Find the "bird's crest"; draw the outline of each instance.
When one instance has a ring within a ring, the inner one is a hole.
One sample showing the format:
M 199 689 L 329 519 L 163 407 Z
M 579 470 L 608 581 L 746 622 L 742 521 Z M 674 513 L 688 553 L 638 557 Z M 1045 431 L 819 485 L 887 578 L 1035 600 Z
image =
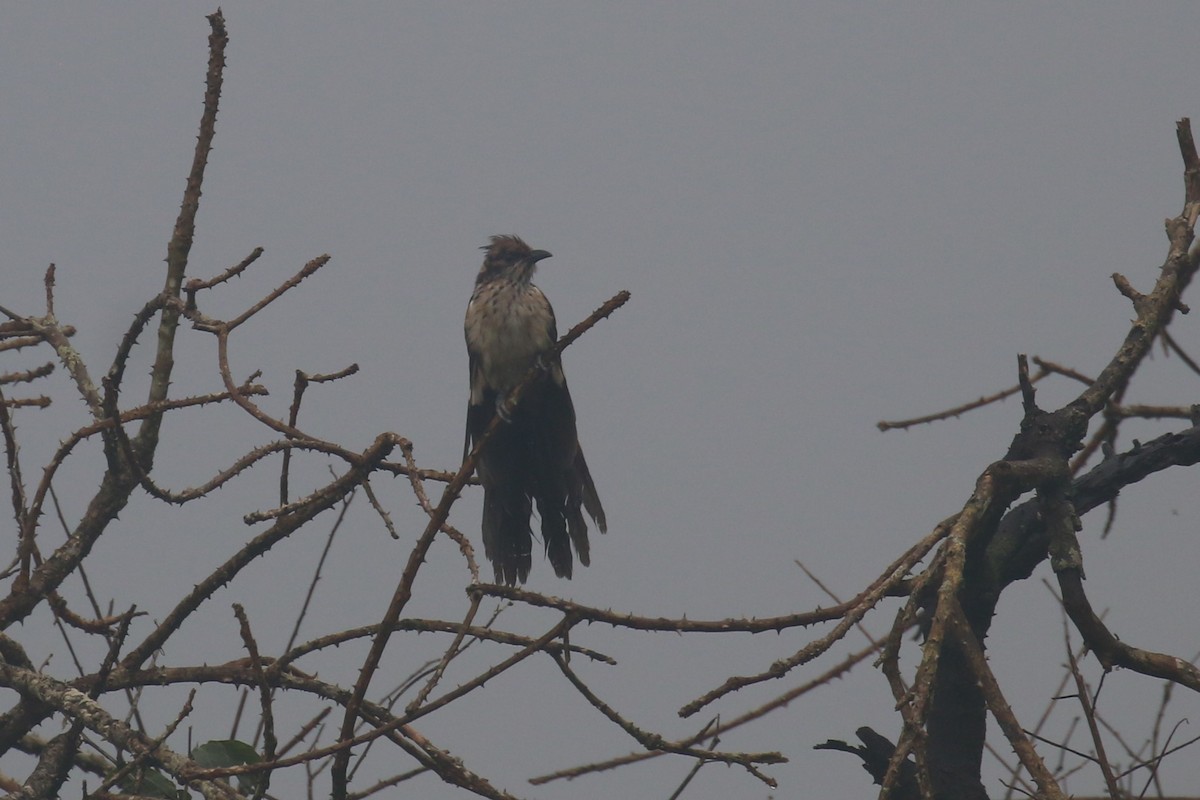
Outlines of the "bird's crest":
M 489 237 L 489 244 L 480 247 L 481 250 L 487 251 L 489 256 L 499 255 L 503 253 L 517 256 L 528 255 L 532 250 L 526 242 L 515 234 L 502 234 Z

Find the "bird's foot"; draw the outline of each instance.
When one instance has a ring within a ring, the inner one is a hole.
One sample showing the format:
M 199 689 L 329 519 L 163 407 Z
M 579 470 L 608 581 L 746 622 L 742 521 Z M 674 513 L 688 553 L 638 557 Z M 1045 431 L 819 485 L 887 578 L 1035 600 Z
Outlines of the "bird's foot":
M 503 397 L 497 397 L 495 406 L 497 416 L 507 424 L 512 424 L 512 409 L 507 399 L 507 395 Z

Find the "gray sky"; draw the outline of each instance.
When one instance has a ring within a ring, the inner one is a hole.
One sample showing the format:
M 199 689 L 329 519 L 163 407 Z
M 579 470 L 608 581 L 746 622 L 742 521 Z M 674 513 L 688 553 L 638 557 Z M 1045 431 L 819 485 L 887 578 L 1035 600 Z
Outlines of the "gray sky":
M 1194 4 L 918 4 L 252 3 L 223 2 L 231 38 L 224 93 L 189 272 L 211 277 L 261 244 L 267 253 L 244 278 L 207 298 L 209 314 L 232 316 L 322 252 L 334 260 L 233 340 L 239 374 L 264 369 L 269 410 L 285 413 L 294 368 L 326 373 L 358 361 L 359 376 L 313 392 L 301 423 L 314 433 L 362 449 L 383 429 L 412 438 L 421 466 L 453 468 L 461 455 L 467 369 L 460 321 L 488 235 L 513 232 L 554 253 L 538 274 L 564 331 L 621 288 L 634 299 L 565 354 L 584 446 L 610 519 L 610 534 L 593 543 L 593 565 L 565 584 L 536 556 L 529 588 L 621 610 L 696 618 L 789 613 L 829 602 L 794 566 L 798 558 L 847 597 L 966 499 L 980 470 L 1003 453 L 1021 415 L 1017 402 L 911 433 L 878 433 L 876 420 L 926 414 L 1013 384 L 1019 351 L 1096 372 L 1119 342 L 1132 312 L 1108 279 L 1117 270 L 1148 290 L 1167 249 L 1161 219 L 1179 212 L 1182 184 L 1174 121 L 1195 114 Z M 5 244 L 0 303 L 37 314 L 45 265 L 58 264 L 58 316 L 80 328 L 75 343 L 101 374 L 135 311 L 157 291 L 200 116 L 210 3 L 9 4 L 0 33 L 0 231 Z M 533 774 L 631 750 L 633 743 L 582 703 L 544 662 L 499 682 L 480 699 L 426 723 L 429 736 L 508 789 L 533 797 L 665 797 L 690 766 L 679 759 L 539 790 L 524 783 Z M 1124 498 L 1115 534 L 1098 543 L 1099 516 L 1084 520 L 1089 591 L 1123 639 L 1188 656 L 1198 636 L 1194 477 L 1170 476 Z M 251 535 L 239 515 L 271 504 L 274 467 L 172 516 L 140 497 L 94 554 L 97 590 L 156 614 Z M 801 646 L 807 634 L 675 640 L 588 628 L 576 636 L 620 659 L 619 668 L 583 668 L 600 693 L 644 726 L 675 736 L 696 729 L 674 710 L 735 672 L 756 671 Z M 778 797 L 862 798 L 872 791 L 855 760 L 809 748 L 868 724 L 891 736 L 899 728 L 882 675 L 866 669 L 726 741 L 726 747 L 784 750 Z M 342 534 L 305 635 L 379 620 L 421 519 L 404 482 L 381 486 L 406 539 L 396 544 L 362 508 Z M 241 657 L 230 602 L 246 603 L 267 647 L 280 647 L 321 543 L 316 529 L 215 597 L 207 623 L 167 650 L 165 664 Z M 1037 580 L 1046 568 L 1001 604 L 990 652 L 1019 715 L 1032 722 L 1058 681 L 1060 614 Z M 163 482 L 194 486 L 265 435 L 227 409 L 169 419 Z M 438 543 L 420 580 L 412 613 L 460 617 L 465 573 L 450 544 Z M 85 416 L 78 401 L 22 418 L 27 473 Z M 1173 404 L 1194 401 L 1176 360 L 1156 360 L 1129 399 Z M 1100 710 L 1126 708 L 1137 742 L 1148 728 L 1136 716 L 1159 691 L 1149 680 L 1111 675 Z M 189 332 L 180 347 L 194 359 L 176 381 L 180 395 L 217 387 L 211 336 Z M 766 797 L 766 788 L 735 770 L 708 766 L 686 797 Z M 730 699 L 713 710 L 732 717 L 816 672 Z M 66 472 L 85 484 L 63 496 L 76 515 L 95 476 L 95 452 Z M 375 688 L 420 663 L 395 639 Z M 226 733 L 216 691 L 197 717 L 198 738 Z M 478 540 L 478 490 L 456 505 L 451 522 Z M 1200 781 L 1194 758 L 1166 764 L 1176 792 Z M 547 619 L 518 608 L 505 613 L 507 625 L 533 631 Z M 353 658 L 322 665 L 323 677 L 350 683 Z M 1076 390 L 1062 382 L 1041 389 L 1043 405 L 1062 403 Z M 1175 337 L 1196 350 L 1192 318 L 1180 318 Z M 1176 715 L 1197 717 L 1196 698 L 1181 696 Z M 460 796 L 424 783 L 424 797 Z M 146 558 L 130 576 L 130 549 Z M 51 669 L 71 674 L 61 652 Z

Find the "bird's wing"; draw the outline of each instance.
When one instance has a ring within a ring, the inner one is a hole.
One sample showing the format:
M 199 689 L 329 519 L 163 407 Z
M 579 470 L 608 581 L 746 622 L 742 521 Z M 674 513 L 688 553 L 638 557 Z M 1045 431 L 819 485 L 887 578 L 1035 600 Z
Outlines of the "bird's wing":
M 542 297 L 546 304 L 547 309 L 549 312 L 549 323 L 547 328 L 550 343 L 552 344 L 556 343 L 558 339 L 555 314 L 552 307 L 543 294 Z
M 480 373 L 479 356 L 468 347 L 469 361 L 469 374 L 471 391 L 469 395 L 463 456 L 464 462 L 470 451 L 473 440 L 482 434 L 490 421 L 491 410 L 486 402 L 474 403 L 477 382 L 482 381 L 482 377 Z
M 539 288 L 534 287 L 538 292 L 548 313 L 548 322 L 546 328 L 549 347 L 553 347 L 558 341 L 556 318 L 551 304 Z M 561 369 L 561 354 L 549 361 L 550 373 L 555 384 L 566 387 L 565 375 Z

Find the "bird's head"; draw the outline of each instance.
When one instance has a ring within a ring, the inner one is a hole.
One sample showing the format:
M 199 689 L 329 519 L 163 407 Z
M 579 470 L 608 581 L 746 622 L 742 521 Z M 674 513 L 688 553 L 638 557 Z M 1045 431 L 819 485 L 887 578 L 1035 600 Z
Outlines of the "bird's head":
M 550 257 L 550 253 L 544 250 L 534 250 L 519 237 L 515 235 L 495 235 L 490 238 L 490 244 L 480 248 L 487 252 L 476 283 L 481 283 L 497 278 L 504 278 L 525 283 L 530 281 L 538 261 Z

